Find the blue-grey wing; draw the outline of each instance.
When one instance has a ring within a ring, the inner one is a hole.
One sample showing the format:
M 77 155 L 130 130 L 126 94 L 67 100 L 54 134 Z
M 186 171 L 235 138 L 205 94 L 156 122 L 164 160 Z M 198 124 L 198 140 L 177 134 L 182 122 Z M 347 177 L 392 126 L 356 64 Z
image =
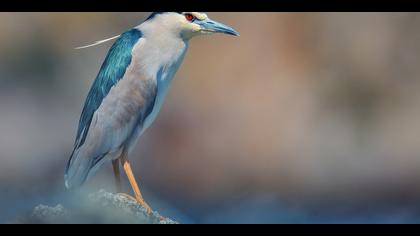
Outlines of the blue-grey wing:
M 86 100 L 80 120 L 74 150 L 67 164 L 65 178 L 67 187 L 72 188 L 80 185 L 87 179 L 89 172 L 103 160 L 105 156 L 114 154 L 120 151 L 123 146 L 129 141 L 137 127 L 141 125 L 153 108 L 157 90 L 156 83 L 151 80 L 147 80 L 130 68 L 132 60 L 131 55 L 134 46 L 141 36 L 141 32 L 137 30 L 132 30 L 123 34 L 114 44 L 111 48 L 91 89 Z

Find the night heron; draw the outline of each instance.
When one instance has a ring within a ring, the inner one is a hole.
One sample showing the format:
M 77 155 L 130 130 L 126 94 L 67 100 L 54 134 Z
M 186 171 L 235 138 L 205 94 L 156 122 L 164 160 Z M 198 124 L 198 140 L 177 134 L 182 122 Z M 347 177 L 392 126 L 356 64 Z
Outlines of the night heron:
M 79 122 L 74 148 L 65 170 L 65 184 L 67 188 L 71 189 L 81 186 L 103 163 L 112 162 L 116 182 L 117 190 L 121 192 L 121 185 L 119 171 L 119 161 L 123 167 L 135 195 L 135 200 L 150 212 L 150 208 L 143 198 L 132 171 L 127 156 L 139 138 L 155 119 L 160 109 L 175 74 L 183 60 L 188 47 L 189 40 L 195 36 L 216 33 L 223 33 L 238 36 L 237 32 L 231 28 L 208 18 L 206 14 L 195 12 L 154 12 L 143 23 L 118 36 L 89 45 L 81 48 L 93 46 L 113 39 L 117 39 L 110 49 L 87 96 Z

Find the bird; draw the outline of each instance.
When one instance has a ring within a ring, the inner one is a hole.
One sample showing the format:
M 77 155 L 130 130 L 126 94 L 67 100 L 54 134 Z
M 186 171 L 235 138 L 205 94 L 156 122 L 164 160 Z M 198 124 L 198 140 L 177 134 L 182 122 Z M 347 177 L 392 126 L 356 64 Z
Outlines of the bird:
M 218 33 L 235 36 L 239 36 L 238 32 L 226 25 L 211 19 L 205 13 L 197 12 L 153 12 L 139 25 L 132 28 L 117 36 L 107 39 L 98 41 L 93 44 L 77 48 L 80 49 L 98 45 L 115 39 L 106 56 L 95 79 L 88 92 L 80 118 L 72 153 L 65 167 L 64 179 L 66 188 L 72 190 L 81 187 L 102 166 L 106 163 L 112 163 L 116 188 L 121 193 L 120 163 L 131 186 L 134 196 L 126 194 L 146 209 L 149 213 L 153 211 L 144 199 L 131 167 L 128 155 L 144 132 L 155 120 L 161 108 L 174 77 L 182 62 L 188 49 L 190 39 L 197 36 Z

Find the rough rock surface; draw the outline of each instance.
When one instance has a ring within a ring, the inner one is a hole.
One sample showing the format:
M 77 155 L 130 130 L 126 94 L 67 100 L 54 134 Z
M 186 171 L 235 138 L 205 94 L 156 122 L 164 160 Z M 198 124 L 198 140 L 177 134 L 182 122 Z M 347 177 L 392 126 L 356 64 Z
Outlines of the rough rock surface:
M 60 204 L 54 207 L 42 205 L 36 206 L 30 215 L 19 220 L 18 223 L 102 223 L 116 223 L 125 224 L 129 223 L 138 224 L 177 224 L 177 222 L 161 216 L 156 212 L 152 212 L 149 216 L 146 209 L 141 206 L 135 201 L 122 195 L 107 192 L 101 189 L 100 191 L 89 195 L 86 200 L 81 201 L 75 206 L 68 208 L 66 208 Z

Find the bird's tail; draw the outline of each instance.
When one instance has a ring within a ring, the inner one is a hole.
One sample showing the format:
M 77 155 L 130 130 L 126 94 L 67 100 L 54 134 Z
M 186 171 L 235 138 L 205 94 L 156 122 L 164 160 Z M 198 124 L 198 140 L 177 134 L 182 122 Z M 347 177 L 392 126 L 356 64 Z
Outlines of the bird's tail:
M 82 151 L 84 150 L 76 149 L 72 152 L 72 154 L 66 166 L 65 175 L 65 185 L 67 189 L 73 189 L 81 186 L 86 180 L 92 167 L 92 158 L 89 158 L 85 155 L 83 155 Z

